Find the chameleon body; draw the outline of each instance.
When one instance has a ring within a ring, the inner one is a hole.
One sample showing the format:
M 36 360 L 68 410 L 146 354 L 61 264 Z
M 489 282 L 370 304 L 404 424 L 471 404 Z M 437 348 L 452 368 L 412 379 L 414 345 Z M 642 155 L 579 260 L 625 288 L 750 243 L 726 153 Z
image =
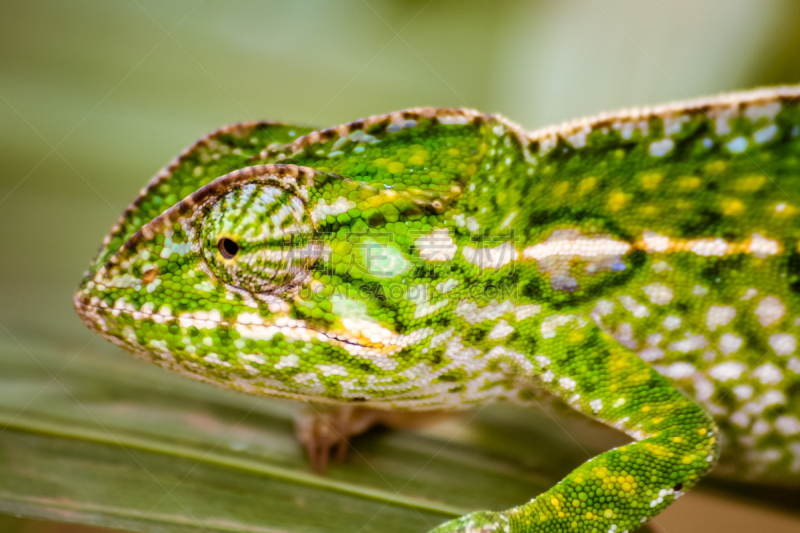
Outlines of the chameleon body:
M 440 526 L 436 531 L 629 532 L 657 514 L 709 472 L 721 454 L 719 473 L 771 483 L 799 483 L 800 471 L 800 352 L 797 345 L 800 303 L 800 87 L 780 87 L 601 115 L 530 133 L 499 116 L 462 109 L 411 109 L 318 131 L 271 123 L 243 124 L 221 129 L 193 145 L 149 184 L 113 228 L 75 297 L 75 307 L 88 327 L 140 357 L 187 376 L 248 393 L 393 410 L 459 408 L 497 399 L 527 401 L 543 390 L 582 413 L 629 434 L 634 442 L 590 459 L 548 491 L 510 511 L 474 513 Z

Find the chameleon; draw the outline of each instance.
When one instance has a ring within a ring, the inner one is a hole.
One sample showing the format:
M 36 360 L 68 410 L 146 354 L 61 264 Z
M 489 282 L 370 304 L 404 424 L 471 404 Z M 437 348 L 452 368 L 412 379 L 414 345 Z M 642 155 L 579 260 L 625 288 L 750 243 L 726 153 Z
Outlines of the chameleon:
M 461 409 L 495 400 L 530 402 L 545 395 L 632 437 L 629 444 L 598 454 L 531 501 L 505 511 L 477 511 L 438 526 L 434 532 L 628 532 L 647 522 L 710 473 L 758 483 L 800 485 L 800 205 L 800 87 L 785 85 L 603 114 L 529 132 L 499 115 L 458 108 L 414 108 L 318 130 L 273 122 L 241 123 L 215 131 L 186 150 L 148 184 L 111 229 L 74 297 L 74 306 L 87 327 L 139 357 L 188 377 L 242 392 L 330 405 L 339 429 L 333 438 L 306 424 L 305 445 L 321 440 L 322 452 L 387 415 Z

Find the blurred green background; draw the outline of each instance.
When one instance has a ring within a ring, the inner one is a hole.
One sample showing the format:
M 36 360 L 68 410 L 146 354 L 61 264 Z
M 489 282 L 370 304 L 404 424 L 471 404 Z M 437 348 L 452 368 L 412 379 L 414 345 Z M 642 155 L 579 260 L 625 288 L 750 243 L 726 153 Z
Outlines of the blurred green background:
M 19 438 L 60 433 L 61 429 L 107 416 L 109 425 L 123 414 L 89 410 L 53 413 L 56 407 L 83 401 L 102 405 L 137 380 L 151 381 L 168 404 L 175 388 L 207 401 L 234 404 L 245 412 L 257 404 L 168 376 L 134 361 L 83 328 L 72 309 L 71 293 L 108 229 L 148 179 L 192 141 L 224 124 L 260 118 L 323 127 L 412 106 L 465 106 L 503 114 L 530 130 L 589 113 L 762 85 L 800 82 L 800 2 L 793 0 L 590 0 L 509 1 L 385 0 L 310 1 L 4 0 L 0 5 L 0 366 L 0 497 L 0 513 L 109 524 L 80 514 L 38 511 L 37 503 L 60 496 L 45 483 L 30 488 L 18 481 L 36 477 L 36 465 L 59 470 L 59 452 Z M 730 504 L 721 496 L 700 491 L 672 507 L 654 528 L 674 532 L 717 530 L 729 519 L 729 531 L 746 531 L 746 524 L 774 520 L 771 531 L 800 531 L 799 516 L 744 503 Z M 89 529 L 0 516 L 0 531 L 81 533 Z M 118 389 L 98 385 L 100 379 L 124 373 Z M 477 422 L 491 425 L 502 411 L 488 409 Z M 21 470 L 19 450 L 29 450 L 29 471 Z M 148 388 L 139 384 L 126 402 L 148 394 Z M 289 415 L 258 403 L 279 421 Z M 59 389 L 60 371 L 72 385 Z M 429 438 L 446 438 L 447 426 Z M 456 504 L 469 507 L 475 503 L 466 498 Z M 302 455 L 291 453 L 302 469 Z M 24 500 L 26 489 L 37 498 Z

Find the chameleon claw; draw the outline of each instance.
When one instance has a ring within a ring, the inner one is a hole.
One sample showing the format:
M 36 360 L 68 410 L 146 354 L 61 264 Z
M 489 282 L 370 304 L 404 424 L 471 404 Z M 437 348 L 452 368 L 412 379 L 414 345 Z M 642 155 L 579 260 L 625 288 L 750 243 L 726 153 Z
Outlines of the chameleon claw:
M 336 431 L 328 413 L 319 413 L 315 412 L 300 418 L 297 423 L 296 430 L 298 439 L 305 449 L 312 471 L 323 476 L 326 472 L 331 452 L 331 448 L 335 447 L 340 448 L 347 448 L 347 440 Z
M 341 441 L 336 444 L 336 455 L 335 455 L 337 463 L 342 464 L 346 458 L 347 453 L 349 446 L 349 441 Z

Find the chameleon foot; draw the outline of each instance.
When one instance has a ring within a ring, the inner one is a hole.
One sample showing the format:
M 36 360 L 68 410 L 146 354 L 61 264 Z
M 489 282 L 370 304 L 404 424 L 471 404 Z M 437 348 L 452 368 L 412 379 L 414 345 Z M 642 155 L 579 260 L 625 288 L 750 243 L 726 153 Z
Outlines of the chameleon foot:
M 296 432 L 298 439 L 306 449 L 311 465 L 315 472 L 324 475 L 331 454 L 339 462 L 343 462 L 347 453 L 350 438 L 367 431 L 374 426 L 380 425 L 392 428 L 420 429 L 458 415 L 457 411 L 443 411 L 412 412 L 379 410 L 355 406 L 332 407 L 326 406 L 314 406 L 313 409 L 299 418 L 296 425 Z
M 305 448 L 314 471 L 319 474 L 325 473 L 329 459 L 332 454 L 338 462 L 342 462 L 346 456 L 350 438 L 366 431 L 373 426 L 380 423 L 380 412 L 374 410 L 348 406 L 332 409 L 328 408 L 317 407 L 311 412 L 307 413 L 299 418 L 296 425 L 296 432 L 298 439 Z
M 505 533 L 511 531 L 509 519 L 504 513 L 487 511 L 477 511 L 447 522 L 433 529 L 430 533 L 488 533 L 501 532 Z

